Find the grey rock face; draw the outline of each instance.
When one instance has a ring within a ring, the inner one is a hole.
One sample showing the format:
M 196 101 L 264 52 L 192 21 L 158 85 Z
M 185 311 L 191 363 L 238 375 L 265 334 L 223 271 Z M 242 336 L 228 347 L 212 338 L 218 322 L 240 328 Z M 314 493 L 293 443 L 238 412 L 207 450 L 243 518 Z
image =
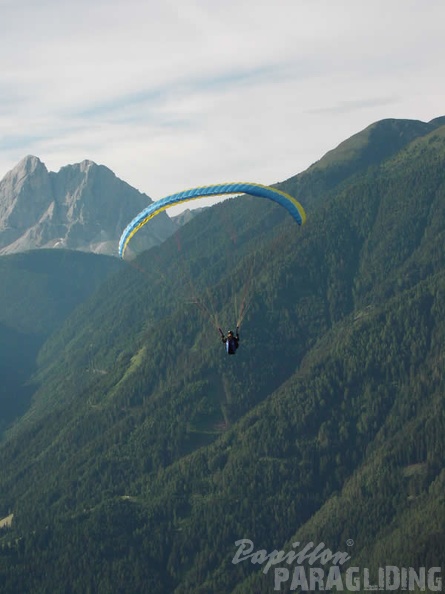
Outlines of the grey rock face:
M 117 255 L 118 241 L 123 230 L 133 217 L 152 202 L 150 198 L 121 180 L 107 167 L 88 161 L 63 167 L 57 173 L 49 172 L 44 164 L 35 156 L 27 156 L 0 181 L 0 254 L 17 252 L 39 248 L 55 248 L 59 247 L 112 255 Z M 138 233 L 137 242 L 132 246 L 139 252 L 163 241 L 177 229 L 177 225 L 165 213 L 161 213 Z

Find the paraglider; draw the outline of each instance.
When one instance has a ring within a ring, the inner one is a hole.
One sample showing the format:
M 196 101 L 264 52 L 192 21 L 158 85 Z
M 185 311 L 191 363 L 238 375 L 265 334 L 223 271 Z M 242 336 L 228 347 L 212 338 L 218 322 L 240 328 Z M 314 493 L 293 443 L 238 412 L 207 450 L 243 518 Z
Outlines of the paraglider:
M 127 247 L 131 239 L 147 222 L 160 213 L 173 206 L 189 201 L 205 197 L 226 195 L 245 194 L 258 197 L 266 198 L 275 202 L 284 207 L 296 221 L 300 225 L 304 224 L 306 217 L 305 211 L 299 202 L 294 198 L 288 194 L 275 188 L 259 184 L 244 182 L 238 182 L 198 187 L 171 195 L 152 203 L 145 209 L 138 214 L 126 227 L 121 236 L 119 243 L 119 256 L 123 258 Z
M 137 215 L 127 226 L 122 233 L 119 243 L 119 257 L 124 258 L 125 252 L 132 237 L 149 221 L 155 216 L 173 206 L 189 201 L 211 196 L 234 195 L 247 195 L 268 199 L 284 207 L 299 225 L 303 225 L 306 220 L 306 214 L 300 203 L 292 196 L 282 191 L 272 187 L 254 183 L 244 182 L 237 182 L 214 185 L 203 186 L 170 195 L 151 204 Z M 222 341 L 225 345 L 226 351 L 229 355 L 234 355 L 238 349 L 240 340 L 239 333 L 239 326 L 246 310 L 247 296 L 245 293 L 242 300 L 242 311 L 237 319 L 236 333 L 229 331 L 226 337 L 221 329 L 215 324 L 220 333 Z M 193 302 L 215 323 L 213 316 L 201 299 L 197 296 Z M 246 284 L 246 288 L 251 285 L 250 280 Z
M 227 354 L 234 355 L 239 346 L 240 337 L 239 336 L 239 328 L 237 325 L 235 335 L 232 330 L 229 330 L 226 338 L 220 327 L 219 329 L 222 339 L 222 341 L 225 345 Z

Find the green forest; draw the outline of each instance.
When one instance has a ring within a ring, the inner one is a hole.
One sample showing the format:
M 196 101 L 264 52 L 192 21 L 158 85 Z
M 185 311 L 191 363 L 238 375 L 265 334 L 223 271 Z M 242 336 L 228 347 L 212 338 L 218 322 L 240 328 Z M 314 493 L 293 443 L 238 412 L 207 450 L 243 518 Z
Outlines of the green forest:
M 300 228 L 284 210 L 270 202 L 248 197 L 226 201 L 200 212 L 164 243 L 129 261 L 66 251 L 45 250 L 0 258 L 0 343 L 2 386 L 0 405 L 0 519 L 12 519 L 0 525 L 0 593 L 5 594 L 243 594 L 313 590 L 343 590 L 348 568 L 360 568 L 361 581 L 350 591 L 368 591 L 363 570 L 378 584 L 379 568 L 407 568 L 399 586 L 383 581 L 380 589 L 422 591 L 422 570 L 439 569 L 424 587 L 436 592 L 445 567 L 445 117 L 426 123 L 404 120 L 383 120 L 347 140 L 307 170 L 277 186 L 300 200 L 307 212 L 307 224 Z M 266 567 L 265 552 L 302 550 L 308 544 L 349 557 L 343 565 L 307 558 Z M 217 328 L 232 329 L 241 318 L 240 347 L 235 357 L 226 356 Z M 317 566 L 319 579 L 308 585 L 291 575 L 297 566 L 308 575 Z M 242 540 L 251 542 L 253 556 L 233 562 Z M 337 583 L 330 587 L 319 575 L 337 566 Z

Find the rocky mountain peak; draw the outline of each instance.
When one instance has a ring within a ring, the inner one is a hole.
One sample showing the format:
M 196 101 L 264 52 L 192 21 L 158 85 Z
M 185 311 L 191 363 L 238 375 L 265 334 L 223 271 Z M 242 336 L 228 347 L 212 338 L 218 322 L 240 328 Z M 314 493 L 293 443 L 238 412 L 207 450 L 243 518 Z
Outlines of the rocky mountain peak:
M 150 198 L 121 180 L 108 168 L 88 160 L 62 167 L 57 173 L 49 171 L 38 157 L 28 155 L 0 181 L 0 254 L 45 247 L 61 247 L 117 255 L 117 245 L 121 232 L 131 219 L 151 202 Z M 138 239 L 138 249 L 145 249 L 165 239 L 178 227 L 164 212 Z
M 42 162 L 37 156 L 32 155 L 28 155 L 22 159 L 17 166 L 16 169 L 22 169 L 26 171 L 26 173 L 30 173 L 38 167 L 42 167 L 46 169 L 45 165 Z
M 48 173 L 46 168 L 39 158 L 31 155 L 28 155 L 19 162 L 15 168 L 8 172 L 0 183 L 0 187 L 4 188 L 7 187 L 18 190 L 21 185 L 26 180 L 27 176 L 34 175 L 44 175 Z M 1 202 L 0 207 L 1 209 Z

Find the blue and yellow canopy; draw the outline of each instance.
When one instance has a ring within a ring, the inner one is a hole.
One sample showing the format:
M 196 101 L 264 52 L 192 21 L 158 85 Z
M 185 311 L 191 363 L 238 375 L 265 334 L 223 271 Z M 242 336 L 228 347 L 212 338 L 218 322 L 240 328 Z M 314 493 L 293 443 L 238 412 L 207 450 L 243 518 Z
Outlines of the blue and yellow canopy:
M 161 212 L 171 207 L 188 201 L 211 196 L 245 194 L 258 197 L 266 198 L 279 204 L 287 210 L 299 225 L 305 224 L 306 215 L 304 210 L 300 203 L 294 198 L 288 194 L 275 188 L 258 184 L 245 182 L 239 182 L 237 183 L 228 183 L 198 187 L 171 195 L 152 203 L 132 220 L 122 233 L 119 243 L 119 255 L 123 258 L 124 254 L 129 242 L 136 232 L 150 220 Z

